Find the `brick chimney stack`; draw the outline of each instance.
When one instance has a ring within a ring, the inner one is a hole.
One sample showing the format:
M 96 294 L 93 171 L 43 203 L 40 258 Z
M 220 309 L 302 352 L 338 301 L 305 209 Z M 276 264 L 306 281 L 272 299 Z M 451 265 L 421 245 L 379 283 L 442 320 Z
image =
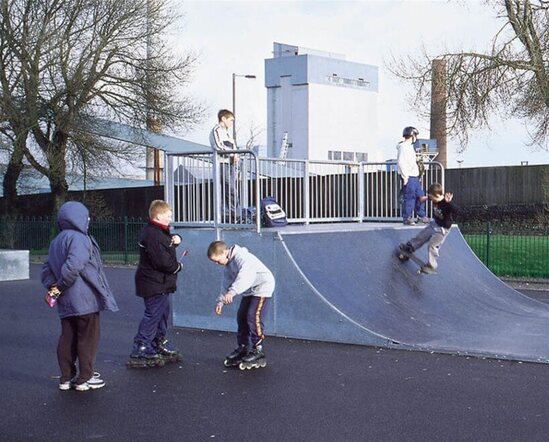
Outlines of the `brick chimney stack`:
M 447 120 L 446 116 L 447 78 L 447 64 L 446 60 L 436 59 L 432 63 L 432 79 L 431 104 L 430 138 L 437 140 L 437 145 L 439 153 L 436 159 L 446 168 L 447 166 Z

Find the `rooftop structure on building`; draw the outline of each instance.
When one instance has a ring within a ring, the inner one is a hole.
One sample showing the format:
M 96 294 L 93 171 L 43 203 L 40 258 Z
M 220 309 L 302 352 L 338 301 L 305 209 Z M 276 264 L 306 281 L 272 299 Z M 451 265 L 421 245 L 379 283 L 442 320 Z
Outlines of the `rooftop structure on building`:
M 378 67 L 346 60 L 345 55 L 274 42 L 273 57 L 265 60 L 265 85 L 267 89 L 267 156 L 294 159 L 368 161 L 368 151 L 374 150 L 377 130 Z

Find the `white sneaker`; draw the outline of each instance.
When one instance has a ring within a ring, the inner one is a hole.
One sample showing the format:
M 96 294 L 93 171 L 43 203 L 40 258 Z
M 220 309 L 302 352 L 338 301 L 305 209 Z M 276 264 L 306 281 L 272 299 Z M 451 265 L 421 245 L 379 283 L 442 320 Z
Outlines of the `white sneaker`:
M 100 378 L 100 373 L 96 372 L 95 371 L 93 377 L 86 382 L 85 382 L 81 384 L 76 384 L 74 388 L 78 391 L 87 391 L 91 389 L 97 389 L 101 388 L 105 386 L 105 382 Z
M 73 384 L 72 381 L 67 381 L 65 382 L 60 382 L 59 385 L 59 390 L 64 390 L 62 391 L 70 390 Z
M 425 265 L 421 267 L 421 271 L 424 273 L 430 274 L 434 274 L 436 273 L 436 269 L 430 265 L 429 264 L 425 264 Z

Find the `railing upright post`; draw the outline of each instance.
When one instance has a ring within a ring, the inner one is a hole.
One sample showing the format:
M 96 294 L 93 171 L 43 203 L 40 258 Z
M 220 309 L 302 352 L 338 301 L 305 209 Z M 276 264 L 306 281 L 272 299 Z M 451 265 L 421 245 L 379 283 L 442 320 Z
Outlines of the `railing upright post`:
M 310 224 L 310 186 L 309 177 L 309 161 L 305 159 L 304 166 L 303 191 L 304 216 L 306 225 Z
M 255 174 L 253 174 L 254 180 L 255 205 L 256 211 L 256 232 L 259 233 L 261 232 L 261 214 L 260 201 L 261 197 L 260 192 L 260 179 L 259 181 L 260 171 L 259 158 L 255 155 L 253 156 L 255 167 Z M 250 174 L 250 178 L 252 178 L 252 174 Z
M 244 156 L 240 161 L 240 170 L 235 172 L 237 175 L 237 189 L 236 191 L 239 196 L 239 211 L 238 215 L 242 217 L 242 208 L 249 207 L 248 180 L 251 178 L 249 172 L 249 164 L 250 160 Z
M 128 236 L 129 229 L 128 226 L 128 217 L 124 215 L 124 263 L 128 265 L 128 241 L 129 243 Z
M 491 227 L 491 223 L 487 221 L 486 230 L 486 267 L 490 269 L 490 245 Z
M 217 151 L 213 149 L 213 174 L 212 179 L 214 194 L 214 227 L 217 228 L 221 222 L 221 191 L 220 168 Z
M 164 192 L 164 199 L 172 205 L 172 210 L 175 210 L 174 185 L 174 178 L 173 171 L 174 173 L 173 160 L 173 156 L 166 153 L 164 155 L 164 163 L 166 166 L 164 169 L 164 179 L 165 183 Z M 178 221 L 179 214 L 175 212 L 175 220 Z
M 360 162 L 358 172 L 358 207 L 359 223 L 362 223 L 363 221 L 365 210 L 365 193 L 364 195 L 365 190 L 364 181 L 365 177 L 364 170 L 365 170 L 363 162 Z

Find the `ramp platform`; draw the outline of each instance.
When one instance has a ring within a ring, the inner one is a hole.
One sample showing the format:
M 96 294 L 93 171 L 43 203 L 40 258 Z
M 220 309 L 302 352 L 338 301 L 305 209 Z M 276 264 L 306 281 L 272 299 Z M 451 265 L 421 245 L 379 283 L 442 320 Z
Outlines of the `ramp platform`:
M 401 263 L 394 254 L 398 244 L 414 236 L 420 227 L 377 224 L 340 224 L 304 226 L 289 226 L 278 229 L 266 229 L 259 235 L 254 232 L 238 230 L 221 230 L 221 238 L 228 243 L 244 246 L 259 257 L 274 273 L 277 285 L 266 324 L 268 334 L 306 339 L 462 354 L 549 363 L 549 306 L 531 299 L 510 288 L 490 272 L 477 258 L 468 246 L 457 227 L 453 227 L 441 250 L 438 273 L 434 275 L 416 274 L 417 266 L 411 262 Z M 213 311 L 216 298 L 220 291 L 222 268 L 211 263 L 206 256 L 207 244 L 216 239 L 214 230 L 198 229 L 180 229 L 184 246 L 191 252 L 179 281 L 179 290 L 174 297 L 174 326 L 236 331 L 236 306 L 225 308 L 223 317 L 216 317 Z M 416 254 L 426 261 L 426 247 Z

